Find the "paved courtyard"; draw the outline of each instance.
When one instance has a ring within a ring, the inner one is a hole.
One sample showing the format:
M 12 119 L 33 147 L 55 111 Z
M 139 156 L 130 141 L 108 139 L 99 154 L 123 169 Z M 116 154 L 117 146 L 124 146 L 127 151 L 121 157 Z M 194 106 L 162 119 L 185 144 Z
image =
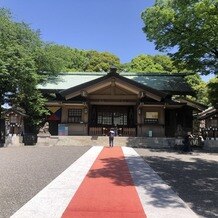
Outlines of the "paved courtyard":
M 91 147 L 47 147 L 27 146 L 22 147 L 16 147 L 0 148 L 0 162 L 1 160 L 0 169 L 0 218 L 8 218 L 42 189 L 54 179 L 61 173 L 90 148 Z
M 34 196 L 38 192 L 55 178 L 76 160 L 90 148 L 81 146 L 75 147 L 48 147 L 27 146 L 23 147 L 0 148 L 0 158 L 1 162 L 0 169 L 0 218 L 9 217 Z M 167 151 L 143 149 L 135 149 L 144 159 L 179 196 L 201 217 L 218 217 L 218 170 L 218 155 L 199 152 L 195 152 L 192 154 L 179 154 L 175 152 Z
M 189 206 L 194 212 L 200 216 L 205 217 L 212 217 L 210 218 L 218 217 L 218 154 L 208 153 L 196 151 L 191 154 L 180 154 L 177 152 L 166 150 L 139 149 L 135 149 L 144 159 L 159 175 Z

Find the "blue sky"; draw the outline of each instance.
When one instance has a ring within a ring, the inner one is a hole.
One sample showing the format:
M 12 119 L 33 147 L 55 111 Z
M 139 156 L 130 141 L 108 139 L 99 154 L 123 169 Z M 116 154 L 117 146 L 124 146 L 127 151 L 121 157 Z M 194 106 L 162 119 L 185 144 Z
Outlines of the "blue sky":
M 27 23 L 35 30 L 40 30 L 41 34 L 41 38 L 45 41 L 64 45 L 79 49 L 103 51 L 107 51 L 112 53 L 119 57 L 122 63 L 129 62 L 133 58 L 141 54 L 160 54 L 160 52 L 156 51 L 153 43 L 147 41 L 145 35 L 142 30 L 143 24 L 141 17 L 141 12 L 154 4 L 154 0 L 20 0 L 0 0 L 0 7 L 4 7 L 10 9 L 13 15 L 15 20 Z
M 39 29 L 43 40 L 60 44 L 67 45 L 74 48 L 83 49 L 91 49 L 99 51 L 108 51 L 118 56 L 122 63 L 128 62 L 133 58 L 142 53 L 151 54 L 155 54 L 160 52 L 155 51 L 155 46 L 151 43 L 147 41 L 145 35 L 142 30 L 143 24 L 140 16 L 142 11 L 147 7 L 152 6 L 154 2 L 153 0 L 52 0 L 21 0 L 0 0 L 0 5 L 11 10 L 16 20 L 23 21 L 29 24 L 34 30 Z

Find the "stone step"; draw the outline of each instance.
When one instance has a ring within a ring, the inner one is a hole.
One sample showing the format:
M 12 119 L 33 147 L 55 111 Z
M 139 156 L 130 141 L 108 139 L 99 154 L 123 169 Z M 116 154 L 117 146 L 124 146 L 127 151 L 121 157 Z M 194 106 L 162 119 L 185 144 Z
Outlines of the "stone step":
M 58 146 L 109 146 L 109 140 L 107 136 L 51 136 L 46 138 L 44 137 L 42 138 L 38 137 L 38 140 L 37 145 Z M 159 148 L 166 148 L 173 147 L 175 143 L 175 139 L 173 138 L 157 138 L 151 137 L 153 138 L 143 137 L 118 137 L 118 136 L 114 138 L 114 146 L 126 146 L 130 147 Z

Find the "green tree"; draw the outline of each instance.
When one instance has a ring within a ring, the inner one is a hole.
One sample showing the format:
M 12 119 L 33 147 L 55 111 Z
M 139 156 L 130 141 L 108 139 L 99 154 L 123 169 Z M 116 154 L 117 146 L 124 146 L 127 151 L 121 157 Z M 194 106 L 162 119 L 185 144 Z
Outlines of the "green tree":
M 147 9 L 141 15 L 145 25 L 143 29 L 149 41 L 153 41 L 159 51 L 176 50 L 176 52 L 172 52 L 171 55 L 177 64 L 183 62 L 186 64 L 186 68 L 202 74 L 210 74 L 208 73 L 217 74 L 218 72 L 218 0 L 182 0 L 184 1 L 176 0 L 157 0 L 154 6 Z
M 70 62 L 70 52 L 69 48 L 51 43 L 46 44 L 42 42 L 42 46 L 38 47 L 38 48 L 33 55 L 34 60 L 36 65 L 36 71 L 38 75 L 42 76 L 43 79 L 45 79 L 50 75 L 56 75 L 62 71 L 63 70 L 65 70 L 65 66 L 68 66 Z
M 4 9 L 0 9 L 0 88 L 0 105 L 4 104 L 7 99 L 6 96 L 14 96 L 8 99 L 12 105 L 16 105 L 23 106 L 31 119 L 29 124 L 33 126 L 41 121 L 42 114 L 47 113 L 43 106 L 43 105 L 38 102 L 43 102 L 43 98 L 36 88 L 36 85 L 47 79 L 49 75 L 55 75 L 59 70 L 59 59 L 49 50 L 49 46 L 42 42 L 38 32 L 34 31 L 26 24 L 13 21 L 10 12 Z M 36 98 L 37 95 L 37 101 L 31 102 L 31 100 Z M 33 116 L 35 120 L 31 120 Z
M 69 68 L 67 68 L 71 71 L 76 72 L 74 71 L 79 72 L 84 72 L 87 66 L 89 61 L 87 55 L 87 51 L 75 49 L 71 49 L 71 63 Z
M 163 70 L 163 68 L 159 63 L 155 62 L 154 61 L 152 56 L 148 55 L 140 55 L 135 58 L 132 59 L 130 64 L 131 68 L 131 71 L 136 72 L 162 72 Z
M 88 52 L 83 50 L 76 49 L 65 46 L 55 44 L 51 43 L 53 44 L 46 44 L 45 47 L 43 59 L 48 59 L 52 58 L 53 60 L 51 64 L 52 65 L 46 65 L 40 60 L 39 59 L 39 63 L 42 63 L 42 69 L 44 65 L 48 68 L 59 70 L 59 72 L 76 72 L 81 71 L 81 72 L 85 71 L 85 69 L 89 61 L 87 55 Z M 48 69 L 43 69 L 43 71 L 48 71 L 46 70 Z
M 49 52 L 49 54 L 52 54 L 56 61 L 55 62 L 58 66 L 57 65 L 56 70 L 59 65 L 60 71 L 70 72 L 68 71 L 75 72 L 106 72 L 113 65 L 117 66 L 119 69 L 120 63 L 120 61 L 118 57 L 108 52 L 100 52 L 92 50 L 89 51 L 76 49 L 68 47 L 52 44 L 51 45 L 47 45 L 46 48 Z
M 195 93 L 195 96 L 189 96 L 189 98 L 191 98 L 193 100 L 206 105 L 209 103 L 207 95 L 207 85 L 201 78 L 198 74 L 193 74 L 195 75 L 190 75 L 185 77 L 186 80 L 189 85 L 191 86 Z
M 208 98 L 211 104 L 214 106 L 217 104 L 218 104 L 218 77 L 212 79 L 208 82 L 207 86 L 208 92 Z
M 109 68 L 113 65 L 117 67 L 118 69 L 120 66 L 120 61 L 118 57 L 108 52 L 99 52 L 92 50 L 86 52 L 87 62 L 84 71 L 89 72 L 107 72 Z
M 177 67 L 174 64 L 174 63 L 170 57 L 165 55 L 155 55 L 154 57 L 153 55 L 153 60 L 156 64 L 161 65 L 163 72 L 173 72 L 171 73 L 177 72 L 179 71 Z M 182 71 L 185 69 L 181 70 L 182 69 L 180 66 L 180 71 L 181 69 L 180 73 Z
M 132 59 L 131 62 L 126 64 L 126 67 L 127 71 L 138 72 L 159 72 L 157 73 L 163 72 L 167 73 L 178 72 L 178 69 L 175 67 L 173 62 L 169 56 L 163 55 L 156 55 L 154 56 L 142 54 Z

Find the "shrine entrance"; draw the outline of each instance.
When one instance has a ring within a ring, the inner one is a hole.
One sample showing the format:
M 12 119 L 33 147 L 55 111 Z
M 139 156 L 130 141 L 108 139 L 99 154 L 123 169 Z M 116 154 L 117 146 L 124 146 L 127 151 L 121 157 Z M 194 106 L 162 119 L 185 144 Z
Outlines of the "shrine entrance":
M 136 134 L 136 116 L 135 118 L 134 113 L 135 109 L 134 106 L 120 106 L 98 105 L 92 105 L 89 116 L 89 135 L 107 135 L 111 127 L 112 128 L 116 128 L 117 132 L 117 135 L 124 136 L 128 135 L 135 136 Z

